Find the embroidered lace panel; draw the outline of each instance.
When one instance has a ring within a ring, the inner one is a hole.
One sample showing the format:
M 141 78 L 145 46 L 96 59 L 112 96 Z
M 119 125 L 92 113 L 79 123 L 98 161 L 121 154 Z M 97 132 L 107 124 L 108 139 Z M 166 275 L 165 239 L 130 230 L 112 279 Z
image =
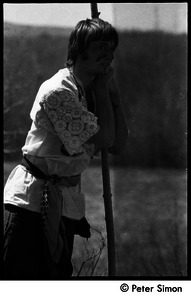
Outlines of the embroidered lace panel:
M 54 134 L 57 134 L 60 138 L 69 154 L 71 155 L 85 151 L 83 144 L 92 136 L 99 131 L 99 126 L 97 123 L 97 117 L 92 113 L 87 110 L 87 105 L 86 100 L 83 96 L 80 102 L 77 96 L 72 92 L 68 90 L 64 89 L 59 90 L 51 91 L 50 93 L 44 96 L 40 103 L 41 109 L 36 114 L 35 120 L 38 125 L 50 131 Z

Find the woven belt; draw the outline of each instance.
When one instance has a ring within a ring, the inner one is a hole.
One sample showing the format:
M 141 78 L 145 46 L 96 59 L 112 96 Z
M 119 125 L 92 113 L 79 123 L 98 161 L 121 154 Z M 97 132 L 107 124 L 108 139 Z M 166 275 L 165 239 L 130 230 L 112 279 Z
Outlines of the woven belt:
M 39 179 L 42 179 L 46 181 L 50 181 L 52 184 L 57 183 L 58 183 L 61 185 L 69 187 L 73 186 L 77 186 L 80 180 L 80 175 L 70 176 L 71 177 L 62 176 L 64 177 L 59 177 L 56 175 L 47 175 L 43 172 L 36 166 L 28 160 L 26 156 L 23 156 L 21 163 L 21 165 L 25 166 L 28 171 L 35 177 Z
M 25 166 L 28 171 L 35 177 L 39 179 L 43 179 L 45 182 L 42 189 L 41 204 L 41 210 L 42 218 L 45 225 L 46 222 L 47 212 L 49 204 L 48 197 L 49 192 L 49 188 L 48 183 L 55 184 L 57 184 L 68 187 L 77 186 L 80 180 L 80 175 L 73 176 L 69 177 L 59 177 L 56 175 L 52 175 L 50 176 L 45 174 L 36 166 L 28 160 L 26 156 L 23 156 L 21 163 L 21 165 Z

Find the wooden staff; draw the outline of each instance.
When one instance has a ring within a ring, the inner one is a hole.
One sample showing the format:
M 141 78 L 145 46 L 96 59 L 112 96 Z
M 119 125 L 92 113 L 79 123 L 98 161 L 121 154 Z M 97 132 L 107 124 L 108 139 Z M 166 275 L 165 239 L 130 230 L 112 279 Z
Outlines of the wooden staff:
M 112 197 L 110 183 L 109 163 L 108 162 L 108 149 L 106 148 L 101 148 L 102 173 L 103 189 L 103 193 L 105 212 L 106 229 L 107 233 L 107 238 L 108 260 L 108 276 L 116 276 L 116 265 L 115 248 L 115 244 L 114 223 L 113 218 L 112 201 Z M 99 18 L 100 12 L 98 12 L 98 10 L 97 3 L 90 3 L 91 7 L 91 17 L 94 18 Z

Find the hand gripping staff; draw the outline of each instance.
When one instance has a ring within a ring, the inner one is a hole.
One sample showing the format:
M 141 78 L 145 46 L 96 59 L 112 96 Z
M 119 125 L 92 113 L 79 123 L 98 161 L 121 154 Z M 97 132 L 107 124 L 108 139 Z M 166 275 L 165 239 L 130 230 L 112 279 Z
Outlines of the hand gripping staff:
M 106 229 L 107 233 L 107 238 L 108 260 L 108 276 L 116 276 L 116 265 L 115 248 L 115 244 L 114 225 L 113 218 L 112 201 L 111 196 L 112 198 L 110 183 L 110 177 L 108 159 L 108 149 L 106 148 L 101 148 L 102 173 L 103 189 L 103 193 L 105 212 Z M 92 19 L 95 18 L 99 18 L 100 12 L 98 12 L 97 3 L 90 3 L 91 9 L 91 15 Z

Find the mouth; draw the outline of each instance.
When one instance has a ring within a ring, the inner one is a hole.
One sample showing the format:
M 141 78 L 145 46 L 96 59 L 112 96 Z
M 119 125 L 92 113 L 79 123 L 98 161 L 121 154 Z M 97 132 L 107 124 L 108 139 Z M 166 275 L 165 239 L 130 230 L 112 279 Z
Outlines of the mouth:
M 110 66 L 112 62 L 111 60 L 106 60 L 101 63 L 102 64 L 104 68 L 106 68 L 110 67 Z

